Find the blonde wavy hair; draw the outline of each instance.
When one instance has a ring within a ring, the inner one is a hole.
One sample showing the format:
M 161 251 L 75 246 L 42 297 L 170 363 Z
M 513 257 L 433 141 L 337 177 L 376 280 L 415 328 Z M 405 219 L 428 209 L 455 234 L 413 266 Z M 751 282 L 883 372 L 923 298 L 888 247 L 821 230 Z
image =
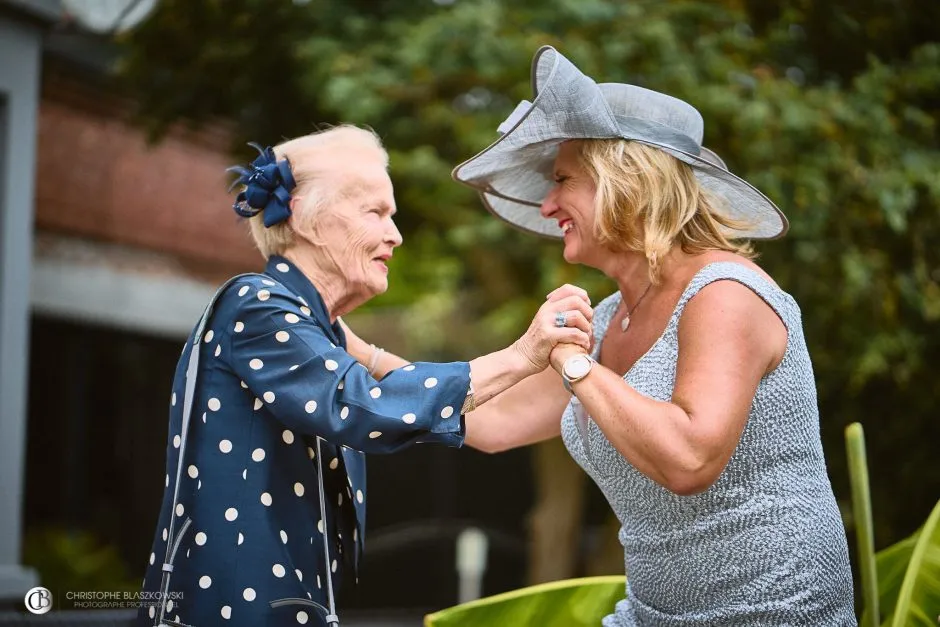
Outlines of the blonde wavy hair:
M 685 252 L 693 254 L 711 250 L 729 251 L 749 258 L 756 257 L 750 242 L 730 239 L 726 231 L 744 228 L 746 224 L 723 215 L 719 209 L 718 201 L 701 186 L 690 166 L 661 150 L 638 142 L 620 139 L 590 139 L 579 141 L 579 162 L 595 183 L 595 235 L 598 241 L 614 250 L 642 252 L 649 262 L 651 282 L 659 283 L 662 260 L 676 244 Z
M 370 154 L 381 160 L 383 167 L 388 167 L 388 155 L 378 136 L 372 129 L 343 124 L 286 141 L 273 148 L 278 160 L 287 158 L 296 184 L 291 193 L 292 197 L 301 199 L 293 205 L 293 219 L 305 227 L 313 227 L 325 209 L 343 195 L 342 177 L 336 176 L 338 164 L 343 163 L 342 159 L 360 159 L 365 154 Z M 273 255 L 281 255 L 295 243 L 295 231 L 287 221 L 265 228 L 262 211 L 248 220 L 251 235 L 257 248 L 266 259 Z

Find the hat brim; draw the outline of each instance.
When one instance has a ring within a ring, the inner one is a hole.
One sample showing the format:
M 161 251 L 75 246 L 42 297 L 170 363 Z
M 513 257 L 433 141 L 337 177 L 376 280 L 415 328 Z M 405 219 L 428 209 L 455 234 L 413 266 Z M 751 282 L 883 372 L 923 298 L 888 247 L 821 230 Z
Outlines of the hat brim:
M 540 215 L 539 207 L 553 186 L 553 169 L 559 146 L 565 141 L 589 138 L 633 140 L 662 150 L 690 166 L 703 188 L 710 192 L 721 214 L 744 226 L 737 229 L 726 229 L 725 235 L 733 239 L 776 239 L 788 231 L 788 221 L 774 203 L 751 184 L 729 171 L 715 153 L 705 148 L 697 155 L 657 142 L 633 136 L 617 124 L 598 85 L 552 48 L 544 47 L 535 55 L 532 72 L 534 99 L 502 136 L 482 151 L 453 170 L 454 179 L 477 190 L 486 208 L 497 217 L 522 230 L 558 240 L 563 236 L 556 222 Z M 539 61 L 547 51 L 552 51 L 550 67 Z

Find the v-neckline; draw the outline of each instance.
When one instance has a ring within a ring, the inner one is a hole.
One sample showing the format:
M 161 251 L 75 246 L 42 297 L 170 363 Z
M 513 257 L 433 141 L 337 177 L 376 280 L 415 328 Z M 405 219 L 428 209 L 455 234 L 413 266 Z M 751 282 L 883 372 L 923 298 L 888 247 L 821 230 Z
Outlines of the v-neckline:
M 670 315 L 666 325 L 661 333 L 646 351 L 637 359 L 633 363 L 622 376 L 625 381 L 631 373 L 664 339 L 669 330 L 677 311 L 685 298 L 687 293 L 699 275 L 709 267 L 713 265 L 724 263 L 729 263 L 722 261 L 713 261 L 704 265 L 695 272 L 684 288 Z M 602 341 L 597 345 L 595 353 L 592 356 L 599 362 L 604 340 L 606 340 L 610 325 L 615 316 L 612 312 L 602 330 Z M 615 293 L 615 302 L 613 306 L 615 314 L 622 301 L 622 295 L 619 289 Z

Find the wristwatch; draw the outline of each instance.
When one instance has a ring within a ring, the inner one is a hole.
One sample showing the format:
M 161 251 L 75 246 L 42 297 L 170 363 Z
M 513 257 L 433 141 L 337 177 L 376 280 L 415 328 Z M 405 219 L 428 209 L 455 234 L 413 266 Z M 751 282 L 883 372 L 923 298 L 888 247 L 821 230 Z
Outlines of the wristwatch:
M 596 362 L 591 356 L 584 354 L 577 354 L 566 359 L 562 367 L 562 377 L 564 386 L 569 393 L 574 393 L 570 385 L 583 379 L 589 374 Z

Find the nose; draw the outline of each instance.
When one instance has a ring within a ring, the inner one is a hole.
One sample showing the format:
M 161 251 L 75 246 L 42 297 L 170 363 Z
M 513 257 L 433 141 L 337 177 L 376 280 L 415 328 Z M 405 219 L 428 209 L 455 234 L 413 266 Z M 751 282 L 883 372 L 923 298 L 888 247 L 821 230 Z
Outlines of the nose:
M 550 218 L 559 208 L 555 199 L 556 195 L 557 186 L 553 186 L 541 204 L 539 210 L 541 215 L 546 218 Z
M 389 222 L 389 227 L 386 233 L 386 243 L 394 248 L 400 246 L 403 242 L 403 238 L 395 222 L 390 217 Z

